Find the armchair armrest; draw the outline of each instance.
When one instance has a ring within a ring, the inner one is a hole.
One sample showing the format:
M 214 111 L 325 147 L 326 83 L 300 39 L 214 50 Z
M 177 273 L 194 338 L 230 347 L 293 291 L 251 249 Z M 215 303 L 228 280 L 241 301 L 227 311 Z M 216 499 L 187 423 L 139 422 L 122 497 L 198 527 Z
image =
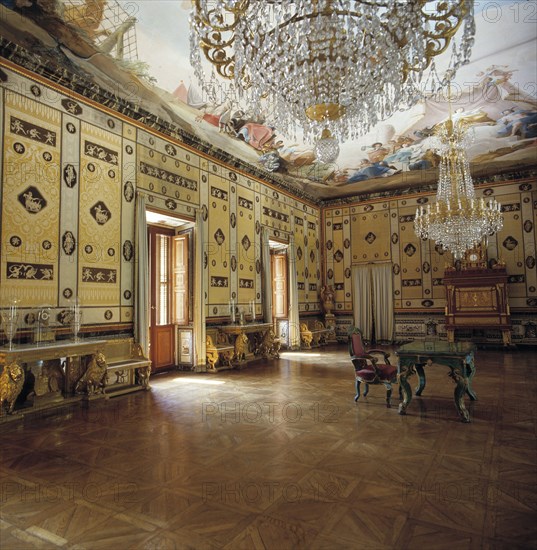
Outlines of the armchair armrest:
M 386 361 L 391 354 L 390 353 L 383 350 L 377 349 L 370 349 L 366 351 L 369 354 L 379 354 L 383 356 Z
M 351 360 L 356 370 L 367 369 L 373 371 L 377 371 L 376 365 L 379 360 L 375 357 L 368 354 L 359 355 L 351 356 Z

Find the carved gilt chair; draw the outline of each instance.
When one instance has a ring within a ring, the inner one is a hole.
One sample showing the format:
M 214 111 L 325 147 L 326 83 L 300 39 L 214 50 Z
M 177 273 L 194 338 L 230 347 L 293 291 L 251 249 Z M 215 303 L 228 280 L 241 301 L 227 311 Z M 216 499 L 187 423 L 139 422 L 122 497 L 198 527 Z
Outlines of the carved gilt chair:
M 386 403 L 388 408 L 391 407 L 391 400 L 392 388 L 391 384 L 396 382 L 397 378 L 397 370 L 396 366 L 391 365 L 388 358 L 391 354 L 379 349 L 370 349 L 366 350 L 364 346 L 362 332 L 357 327 L 352 327 L 349 332 L 348 342 L 349 346 L 349 353 L 355 369 L 355 380 L 356 394 L 354 399 L 356 403 L 360 396 L 360 387 L 361 383 L 365 383 L 365 390 L 362 396 L 366 397 L 369 391 L 369 385 L 376 385 L 383 384 L 386 388 Z

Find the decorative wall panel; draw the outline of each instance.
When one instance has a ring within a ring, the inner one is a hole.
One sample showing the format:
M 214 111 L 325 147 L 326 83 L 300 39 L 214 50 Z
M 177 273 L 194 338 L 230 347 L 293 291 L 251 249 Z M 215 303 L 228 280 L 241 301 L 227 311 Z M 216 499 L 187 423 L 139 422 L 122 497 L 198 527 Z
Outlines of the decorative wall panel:
M 0 269 L 1 297 L 3 301 L 13 298 L 19 299 L 21 306 L 56 305 L 58 301 L 59 251 L 60 165 L 61 157 L 60 148 L 62 131 L 60 113 L 33 100 L 11 92 L 4 92 L 4 117 L 2 213 L 2 251 Z
M 148 140 L 151 145 L 149 147 L 138 145 L 138 162 L 137 166 L 139 177 L 138 184 L 140 188 L 166 197 L 166 209 L 172 212 L 178 211 L 178 203 L 198 204 L 199 200 L 199 170 L 183 163 L 166 153 L 162 153 L 155 149 L 156 143 L 155 138 L 149 137 Z
M 294 260 L 295 262 L 297 273 L 298 297 L 299 304 L 304 304 L 306 299 L 306 287 L 307 283 L 306 278 L 306 259 L 305 230 L 304 226 L 305 224 L 303 213 L 297 212 L 293 210 L 293 220 L 296 256 Z
M 83 305 L 88 307 L 97 306 L 118 307 L 120 303 L 120 271 L 122 254 L 121 229 L 121 200 L 123 196 L 123 189 L 121 176 L 122 162 L 122 137 L 84 122 L 80 126 L 81 152 L 79 211 L 79 243 L 78 252 L 79 296 Z M 118 310 L 107 309 L 103 314 L 102 321 L 119 321 Z
M 63 128 L 75 128 L 74 132 L 62 131 L 61 153 L 62 159 L 60 221 L 60 236 L 61 240 L 59 258 L 60 269 L 59 274 L 59 306 L 63 308 L 69 308 L 78 295 L 78 265 L 77 261 L 79 241 L 79 214 L 78 209 L 79 205 L 80 177 L 80 120 L 69 114 L 62 114 Z M 66 101 L 65 106 L 72 110 L 76 110 L 72 101 Z
M 282 235 L 289 234 L 291 230 L 291 219 L 290 210 L 285 200 L 285 196 L 280 197 L 280 193 L 267 188 L 263 194 L 261 201 L 262 209 L 262 218 L 261 223 L 273 229 L 275 235 Z
M 216 170 L 209 174 L 208 183 L 209 187 L 208 232 L 206 236 L 209 277 L 209 304 L 222 307 L 233 298 L 237 304 L 237 287 L 231 284 L 231 273 L 236 274 L 238 269 L 237 246 L 235 233 L 230 224 L 230 190 L 229 181 L 218 175 Z
M 497 198 L 502 204 L 502 209 L 504 221 L 503 229 L 495 236 L 496 246 L 498 250 L 499 258 L 505 261 L 508 274 L 510 303 L 516 303 L 518 298 L 524 298 L 526 294 L 526 271 L 525 260 L 526 254 L 524 242 L 524 234 L 522 218 L 522 208 L 521 195 L 519 193 L 515 194 L 503 195 Z
M 341 208 L 335 211 L 331 221 L 332 235 L 331 241 L 326 243 L 326 252 L 327 258 L 330 256 L 332 260 L 332 270 L 331 284 L 335 291 L 335 299 L 336 309 L 341 309 L 341 304 L 345 304 L 345 264 L 344 243 L 345 239 L 344 232 L 344 218 Z
M 326 284 L 335 288 L 334 277 L 334 258 L 333 254 L 334 246 L 334 217 L 338 209 L 326 209 L 323 217 L 324 225 L 324 241 L 321 245 L 323 250 L 325 277 Z
M 136 161 L 136 128 L 125 123 L 123 125 L 121 187 L 121 270 L 120 290 L 121 322 L 133 322 L 134 291 L 135 241 L 134 237 L 135 223 L 134 215 L 135 193 L 135 184 L 137 180 Z
M 231 187 L 237 191 L 232 195 L 236 202 L 236 246 L 238 282 L 238 303 L 243 304 L 249 304 L 256 299 L 256 261 L 257 263 L 257 271 L 261 271 L 261 254 L 259 234 L 256 231 L 256 227 L 254 215 L 254 203 L 255 199 L 253 191 L 242 187 L 238 187 L 232 183 Z M 245 309 L 249 313 L 249 306 Z M 235 222 L 231 220 L 232 227 Z
M 322 285 L 320 265 L 320 234 L 318 221 L 311 213 L 304 216 L 305 232 L 305 251 L 307 275 L 306 280 L 306 288 L 305 301 L 307 306 L 317 310 L 319 309 L 319 294 Z

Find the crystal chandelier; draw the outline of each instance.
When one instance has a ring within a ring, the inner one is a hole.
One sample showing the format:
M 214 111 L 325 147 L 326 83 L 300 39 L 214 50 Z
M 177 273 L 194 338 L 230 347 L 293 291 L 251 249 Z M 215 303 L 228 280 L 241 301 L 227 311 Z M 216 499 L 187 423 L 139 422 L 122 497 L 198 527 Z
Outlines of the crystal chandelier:
M 466 151 L 472 140 L 468 131 L 468 124 L 462 119 L 452 120 L 450 103 L 450 115 L 448 120 L 439 126 L 437 131 L 438 145 L 438 152 L 441 158 L 439 179 L 435 205 L 419 206 L 416 211 L 414 226 L 417 236 L 423 239 L 432 239 L 445 250 L 450 251 L 456 260 L 461 259 L 466 251 L 479 244 L 483 239 L 501 230 L 503 223 L 500 204 L 494 199 L 476 199 Z
M 191 19 L 191 63 L 204 90 L 210 98 L 222 77 L 233 82 L 229 89 L 248 105 L 252 116 L 269 119 L 287 136 L 296 139 L 296 130 L 301 129 L 305 141 L 314 143 L 325 128 L 340 142 L 354 139 L 397 111 L 409 108 L 427 94 L 437 92 L 445 87 L 448 79 L 439 77 L 434 62 L 439 55 L 444 69 L 451 79 L 458 68 L 469 61 L 475 28 L 473 16 L 473 0 L 447 0 L 439 2 L 428 0 L 193 0 Z

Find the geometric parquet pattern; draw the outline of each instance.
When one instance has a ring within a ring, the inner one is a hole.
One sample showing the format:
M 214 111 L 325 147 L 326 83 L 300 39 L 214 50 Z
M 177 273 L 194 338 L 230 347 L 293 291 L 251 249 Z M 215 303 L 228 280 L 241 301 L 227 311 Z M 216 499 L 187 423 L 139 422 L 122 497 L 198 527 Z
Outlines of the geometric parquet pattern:
M 354 373 L 344 345 L 298 353 L 283 353 L 281 359 L 255 363 L 243 369 L 211 374 L 172 372 L 151 378 L 152 390 L 91 403 L 88 409 L 78 404 L 47 412 L 39 417 L 0 425 L 0 547 L 4 550 L 46 548 L 123 550 L 128 549 L 372 549 L 450 550 L 455 549 L 524 549 L 537 548 L 536 355 L 535 349 L 477 351 L 473 388 L 479 401 L 465 400 L 472 423 L 460 423 L 453 402 L 453 384 L 445 367 L 428 366 L 426 388 L 421 397 L 414 397 L 405 416 L 398 416 L 398 392 L 395 386 L 391 409 L 385 408 L 383 386 L 372 386 L 368 397 L 354 404 Z

